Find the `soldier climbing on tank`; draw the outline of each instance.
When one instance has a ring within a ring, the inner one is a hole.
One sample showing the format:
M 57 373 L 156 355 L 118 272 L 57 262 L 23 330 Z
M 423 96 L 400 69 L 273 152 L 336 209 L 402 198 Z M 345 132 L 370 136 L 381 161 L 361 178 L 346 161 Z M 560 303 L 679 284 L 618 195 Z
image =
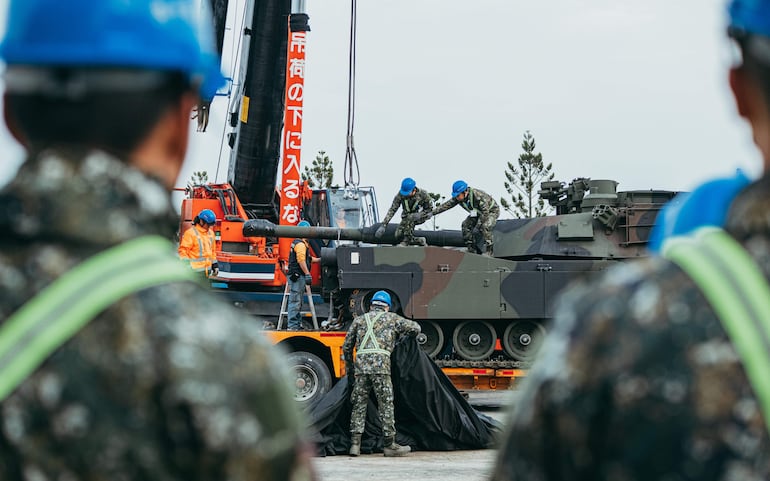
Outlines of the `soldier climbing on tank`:
M 470 213 L 461 226 L 463 239 L 469 252 L 491 256 L 493 248 L 493 237 L 492 232 L 500 213 L 499 206 L 492 196 L 478 189 L 470 187 L 464 180 L 458 180 L 452 184 L 452 198 L 435 208 L 432 213 L 437 215 L 458 205 Z M 480 232 L 484 240 L 485 247 L 483 252 L 478 249 L 475 240 L 475 229 Z
M 361 440 L 364 429 L 369 392 L 373 388 L 377 398 L 384 439 L 384 456 L 404 456 L 411 451 L 411 447 L 399 445 L 396 441 L 393 388 L 391 378 L 391 354 L 398 339 L 405 335 L 417 336 L 421 331 L 420 325 L 397 314 L 389 311 L 392 305 L 391 296 L 385 291 L 377 291 L 372 298 L 369 312 L 355 318 L 348 331 L 342 348 L 349 382 L 353 383 L 351 398 L 352 407 L 350 428 L 352 437 L 350 455 L 356 456 L 360 455 Z M 355 362 L 353 355 L 354 347 L 356 351 Z
M 396 238 L 402 237 L 401 246 L 414 245 L 427 245 L 425 237 L 414 237 L 415 226 L 424 223 L 432 217 L 432 200 L 428 192 L 417 187 L 414 179 L 407 177 L 402 181 L 400 190 L 394 198 L 391 206 L 384 218 L 381 226 L 375 231 L 375 237 L 379 239 L 383 236 L 388 223 L 400 207 L 402 211 L 401 222 L 396 232 Z

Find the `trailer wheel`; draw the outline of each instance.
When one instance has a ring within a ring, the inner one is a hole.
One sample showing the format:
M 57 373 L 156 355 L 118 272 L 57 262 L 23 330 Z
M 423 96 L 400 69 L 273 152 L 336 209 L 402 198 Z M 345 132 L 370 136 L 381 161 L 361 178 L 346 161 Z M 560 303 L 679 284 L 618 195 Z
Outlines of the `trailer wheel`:
M 294 395 L 294 399 L 303 407 L 310 404 L 330 390 L 332 382 L 330 371 L 324 362 L 317 356 L 311 353 L 302 351 L 297 351 L 289 354 L 288 359 L 293 375 L 292 379 L 295 390 Z
M 544 327 L 539 323 L 531 320 L 519 320 L 510 324 L 505 330 L 502 341 L 503 347 L 506 353 L 514 359 L 520 361 L 533 361 L 545 337 L 546 331 Z

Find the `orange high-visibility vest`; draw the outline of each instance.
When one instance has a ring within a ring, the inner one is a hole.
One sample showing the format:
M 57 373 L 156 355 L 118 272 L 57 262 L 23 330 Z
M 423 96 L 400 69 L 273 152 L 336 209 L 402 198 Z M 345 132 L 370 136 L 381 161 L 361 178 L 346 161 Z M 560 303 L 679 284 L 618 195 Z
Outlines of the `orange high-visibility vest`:
M 194 271 L 200 271 L 209 272 L 213 262 L 216 262 L 215 251 L 215 235 L 213 231 L 203 228 L 198 225 L 194 225 L 185 231 L 180 242 L 178 250 L 180 258 L 187 260 Z

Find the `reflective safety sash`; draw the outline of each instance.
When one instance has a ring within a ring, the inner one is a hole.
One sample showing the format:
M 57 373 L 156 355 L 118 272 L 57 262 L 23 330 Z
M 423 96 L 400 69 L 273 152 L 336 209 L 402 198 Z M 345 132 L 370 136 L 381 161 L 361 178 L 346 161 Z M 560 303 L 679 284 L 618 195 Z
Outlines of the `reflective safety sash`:
M 738 242 L 721 229 L 714 227 L 705 227 L 696 231 L 692 236 L 671 238 L 663 245 L 662 252 L 663 256 L 678 264 L 697 284 L 717 314 L 743 362 L 748 378 L 759 401 L 767 427 L 770 432 L 770 383 L 768 377 L 770 370 L 770 288 L 765 277 L 750 256 Z
M 413 205 L 409 205 L 409 198 L 410 197 L 406 196 L 403 199 L 403 212 L 406 214 L 416 212 L 418 204 L 417 200 L 416 199 Z
M 461 202 L 461 205 L 466 211 L 471 212 L 475 210 L 474 203 L 474 194 L 473 189 L 469 189 L 469 194 L 464 201 Z
M 361 348 L 357 349 L 357 354 L 364 353 L 377 353 L 390 355 L 390 351 L 380 348 L 380 347 L 373 330 L 373 323 L 377 321 L 385 312 L 378 312 L 373 319 L 370 318 L 368 313 L 364 314 L 365 319 L 367 323 L 367 331 L 361 343 Z M 369 348 L 365 348 L 365 347 L 369 341 L 373 346 Z
M 199 250 L 199 254 L 198 258 L 187 259 L 187 262 L 189 262 L 192 269 L 197 272 L 204 271 L 208 271 L 208 260 L 204 254 L 204 240 L 202 236 L 194 226 L 192 226 L 191 229 L 197 240 Z
M 173 245 L 167 240 L 158 236 L 145 236 L 124 243 L 93 256 L 63 275 L 26 303 L 0 326 L 0 402 L 11 393 L 55 351 L 102 311 L 125 296 L 146 288 L 172 282 L 190 280 L 194 281 L 199 277 L 173 254 Z

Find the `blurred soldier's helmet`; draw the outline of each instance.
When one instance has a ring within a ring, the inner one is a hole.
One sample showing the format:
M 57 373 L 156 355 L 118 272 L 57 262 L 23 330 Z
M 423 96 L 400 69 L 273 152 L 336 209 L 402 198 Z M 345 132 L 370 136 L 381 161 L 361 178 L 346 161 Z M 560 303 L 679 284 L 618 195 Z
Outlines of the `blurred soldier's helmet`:
M 410 194 L 414 189 L 416 185 L 416 181 L 413 179 L 408 177 L 403 179 L 400 190 L 400 194 L 405 196 Z
M 201 220 L 207 224 L 212 225 L 216 224 L 216 217 L 213 211 L 209 209 L 203 209 L 198 215 L 198 216 Z
M 729 29 L 733 31 L 770 37 L 770 0 L 732 0 L 729 5 L 728 9 L 729 17 Z
M 309 227 L 311 226 L 309 222 L 305 220 L 301 220 L 297 225 L 297 227 Z
M 371 303 L 373 305 L 378 305 L 382 306 L 391 307 L 391 297 L 388 292 L 381 290 L 375 293 L 372 298 Z
M 56 68 L 103 69 L 127 69 L 143 71 L 178 72 L 184 74 L 203 99 L 211 99 L 224 81 L 214 43 L 212 18 L 208 9 L 208 1 L 180 0 L 11 0 L 7 17 L 6 33 L 0 48 L 0 57 L 8 66 L 12 82 L 6 84 L 11 92 L 16 83 L 30 93 L 51 85 L 40 80 L 35 82 L 34 74 L 46 69 Z M 26 88 L 22 79 L 15 83 L 13 75 L 23 69 Z M 118 87 L 125 89 L 131 88 L 131 81 L 126 81 Z
M 454 198 L 456 197 L 467 190 L 468 186 L 466 182 L 462 180 L 458 180 L 452 184 L 452 197 Z

